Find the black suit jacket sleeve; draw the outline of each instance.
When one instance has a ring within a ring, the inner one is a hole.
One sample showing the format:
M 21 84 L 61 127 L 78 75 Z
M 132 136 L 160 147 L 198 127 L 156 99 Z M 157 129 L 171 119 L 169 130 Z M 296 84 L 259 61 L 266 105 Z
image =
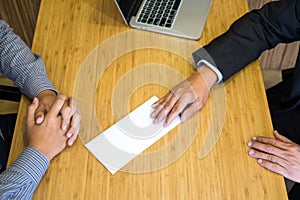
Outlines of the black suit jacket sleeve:
M 208 61 L 219 69 L 223 76 L 223 81 L 225 81 L 248 64 L 259 57 L 262 52 L 267 49 L 271 49 L 279 43 L 286 43 L 298 40 L 300 39 L 300 0 L 283 0 L 269 3 L 260 9 L 249 12 L 233 23 L 228 31 L 222 35 L 216 38 L 207 45 L 192 54 L 197 64 L 202 58 Z

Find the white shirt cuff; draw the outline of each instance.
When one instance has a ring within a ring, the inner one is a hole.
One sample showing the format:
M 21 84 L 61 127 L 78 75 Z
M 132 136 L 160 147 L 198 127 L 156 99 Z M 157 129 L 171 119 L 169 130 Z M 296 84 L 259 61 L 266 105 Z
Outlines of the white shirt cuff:
M 201 60 L 197 63 L 197 67 L 199 67 L 203 64 L 204 64 L 212 70 L 213 70 L 215 74 L 216 74 L 218 79 L 217 78 L 216 84 L 220 83 L 222 81 L 223 77 L 223 76 L 219 70 L 217 70 L 219 69 L 207 61 L 202 59 L 203 60 Z

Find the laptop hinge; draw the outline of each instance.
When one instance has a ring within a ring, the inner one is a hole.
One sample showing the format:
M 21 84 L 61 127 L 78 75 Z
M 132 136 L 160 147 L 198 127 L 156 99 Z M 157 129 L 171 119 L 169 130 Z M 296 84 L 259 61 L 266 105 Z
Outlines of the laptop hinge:
M 137 13 L 143 1 L 144 0 L 136 0 L 134 3 L 133 8 L 132 6 L 130 13 L 129 12 L 129 16 L 126 17 L 126 21 L 128 22 L 128 25 L 130 21 L 133 16 L 136 16 Z

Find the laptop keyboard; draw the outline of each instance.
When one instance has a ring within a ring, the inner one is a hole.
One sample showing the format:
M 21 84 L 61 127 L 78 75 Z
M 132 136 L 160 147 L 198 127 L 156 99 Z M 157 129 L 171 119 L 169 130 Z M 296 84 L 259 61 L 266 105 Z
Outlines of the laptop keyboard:
M 137 22 L 141 23 L 146 24 L 168 28 L 171 28 L 175 19 L 181 0 L 147 0 L 144 5 L 140 14 L 137 20 Z

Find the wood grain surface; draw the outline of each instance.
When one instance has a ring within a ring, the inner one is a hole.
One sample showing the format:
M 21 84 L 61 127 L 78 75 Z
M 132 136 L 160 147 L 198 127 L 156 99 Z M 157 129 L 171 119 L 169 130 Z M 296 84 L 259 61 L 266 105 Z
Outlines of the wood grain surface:
M 31 47 L 35 29 L 38 13 L 39 12 L 40 0 L 1 0 L 0 3 L 0 19 L 4 19 L 13 28 L 15 33 L 19 35 L 25 42 L 29 47 Z
M 54 159 L 36 191 L 33 199 L 84 199 L 88 200 L 105 199 L 213 199 L 264 199 L 287 199 L 283 178 L 260 167 L 255 160 L 249 157 L 247 143 L 254 134 L 272 136 L 272 127 L 259 64 L 255 62 L 234 76 L 223 85 L 216 87 L 202 111 L 187 122 L 176 128 L 144 152 L 135 161 L 137 169 L 130 164 L 113 176 L 94 157 L 84 146 L 85 141 L 93 137 L 94 130 L 104 130 L 152 96 L 162 97 L 176 83 L 192 74 L 191 53 L 196 49 L 190 49 L 191 45 L 204 45 L 228 29 L 231 23 L 247 11 L 247 2 L 243 0 L 217 0 L 213 2 L 203 34 L 198 42 L 131 29 L 125 25 L 112 0 L 59 0 L 55 1 L 42 1 L 32 49 L 44 58 L 49 77 L 60 92 L 75 96 L 84 114 L 80 136 L 88 139 L 77 140 L 72 147 L 65 150 Z M 9 160 L 10 165 L 24 148 L 23 137 L 28 99 L 22 98 Z M 207 137 L 212 138 L 213 145 L 200 160 L 199 155 Z M 142 47 L 125 50 L 118 53 L 121 47 L 127 47 L 143 38 Z M 118 45 L 111 45 L 125 33 L 130 40 L 119 41 Z M 215 120 L 222 119 L 223 115 L 225 120 L 222 127 L 215 127 Z M 214 107 L 225 104 L 220 110 L 220 114 L 214 112 Z M 81 69 L 91 66 L 86 74 L 82 76 Z M 225 100 L 221 98 L 219 102 L 213 99 L 213 95 L 224 97 L 225 94 Z M 163 47 L 171 45 L 176 44 L 173 51 Z M 141 169 L 149 169 L 143 173 L 131 173 Z M 179 139 L 179 145 L 172 145 L 174 140 Z M 91 85 L 76 85 L 76 83 L 92 83 Z M 105 62 L 113 54 L 112 62 Z M 122 87 L 126 88 L 119 93 L 115 92 Z M 212 135 L 207 136 L 210 129 L 214 130 Z M 149 77 L 154 79 L 142 84 Z M 177 55 L 178 49 L 185 53 Z M 152 46 L 147 43 L 153 39 Z M 104 46 L 108 51 L 100 50 Z M 221 116 L 221 111 L 226 113 Z M 186 130 L 183 134 L 180 130 Z

